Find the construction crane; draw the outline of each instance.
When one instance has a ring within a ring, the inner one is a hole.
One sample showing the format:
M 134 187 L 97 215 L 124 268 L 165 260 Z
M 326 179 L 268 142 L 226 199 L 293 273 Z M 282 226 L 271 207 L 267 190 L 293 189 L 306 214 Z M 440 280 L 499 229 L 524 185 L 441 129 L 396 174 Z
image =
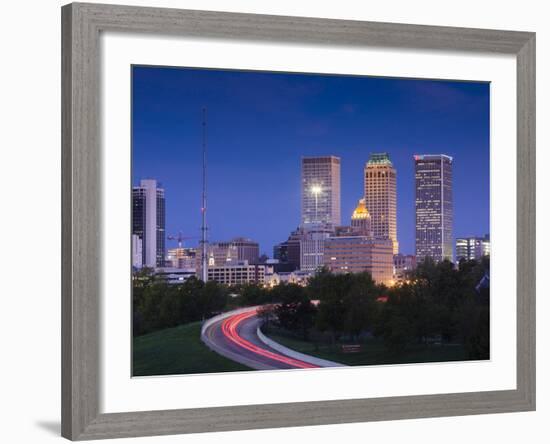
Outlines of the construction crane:
M 169 240 L 173 240 L 177 241 L 178 245 L 178 249 L 183 247 L 183 241 L 186 240 L 192 239 L 196 239 L 199 237 L 195 236 L 183 236 L 182 231 L 178 232 L 178 235 L 168 235 L 167 238 Z

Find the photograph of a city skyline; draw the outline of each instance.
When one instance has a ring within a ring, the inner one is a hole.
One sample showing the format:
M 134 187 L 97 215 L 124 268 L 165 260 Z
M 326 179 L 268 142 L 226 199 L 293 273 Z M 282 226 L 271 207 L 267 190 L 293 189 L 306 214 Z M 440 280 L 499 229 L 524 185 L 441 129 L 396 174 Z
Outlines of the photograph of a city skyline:
M 133 376 L 477 360 L 489 359 L 490 159 L 490 84 L 486 82 L 410 79 L 145 66 L 132 66 L 132 196 Z

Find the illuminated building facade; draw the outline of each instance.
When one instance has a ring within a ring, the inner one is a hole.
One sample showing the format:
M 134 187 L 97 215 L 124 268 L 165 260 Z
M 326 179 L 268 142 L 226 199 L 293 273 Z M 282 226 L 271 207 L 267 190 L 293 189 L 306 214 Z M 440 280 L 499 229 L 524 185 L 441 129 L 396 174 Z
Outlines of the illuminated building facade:
M 375 282 L 392 285 L 394 272 L 393 259 L 393 241 L 388 238 L 378 238 L 373 236 L 370 223 L 371 219 L 369 212 L 365 204 L 365 199 L 361 199 L 352 215 L 350 227 L 338 227 L 334 234 L 325 239 L 324 246 L 323 264 L 333 273 L 352 273 L 369 272 Z
M 381 238 L 387 238 L 392 240 L 394 254 L 397 254 L 399 247 L 397 237 L 397 203 L 396 180 L 396 171 L 387 153 L 372 153 L 364 169 L 364 184 L 365 202 L 371 217 L 371 224 L 374 237 Z
M 355 234 L 367 236 L 373 236 L 371 220 L 371 216 L 366 206 L 366 201 L 364 198 L 359 200 L 358 206 L 357 206 L 352 215 L 351 222 L 351 229 Z
M 478 260 L 485 256 L 490 256 L 490 243 L 489 234 L 484 237 L 475 237 L 457 238 L 455 246 L 456 256 L 456 260 L 459 261 L 462 259 L 469 260 Z
M 266 266 L 254 264 L 250 264 L 246 261 L 237 261 L 236 263 L 219 266 L 208 267 L 208 281 L 215 281 L 221 284 L 228 285 L 233 285 L 253 283 L 261 284 L 265 284 L 265 276 Z
M 440 261 L 446 259 L 453 261 L 453 241 L 452 237 L 453 225 L 452 156 L 442 155 L 415 155 L 415 182 L 416 196 L 415 200 L 416 220 L 416 258 L 420 261 L 427 257 Z
M 303 157 L 301 167 L 301 224 L 306 228 L 313 225 L 327 225 L 333 227 L 341 224 L 340 182 L 340 158 L 335 156 L 324 156 L 322 157 Z
M 324 265 L 325 241 L 333 234 L 333 230 L 328 228 L 325 226 L 320 226 L 316 228 L 313 227 L 307 230 L 302 232 L 300 240 L 300 271 L 314 272 Z
M 197 255 L 197 250 L 194 248 L 187 248 L 179 247 L 177 248 L 169 249 L 167 253 L 166 260 L 166 265 L 170 264 L 171 267 L 180 269 L 195 270 L 198 268 L 197 262 L 199 255 Z
M 148 179 L 146 180 L 141 180 L 139 186 L 133 187 L 132 194 L 132 234 L 137 236 L 141 239 L 142 245 L 142 265 L 151 268 L 161 267 L 164 265 L 165 251 L 165 200 L 164 189 L 159 187 L 159 183 L 156 180 Z
M 336 236 L 328 238 L 325 242 L 324 259 L 324 264 L 332 273 L 352 273 L 369 272 L 375 282 L 391 285 L 393 281 L 393 242 L 389 239 L 379 239 L 366 236 Z
M 282 283 L 285 284 L 296 284 L 302 286 L 306 286 L 313 275 L 314 277 L 314 273 L 310 272 L 297 270 L 289 272 L 283 272 L 267 271 L 266 269 L 265 280 L 265 285 L 269 287 L 273 287 L 278 285 Z

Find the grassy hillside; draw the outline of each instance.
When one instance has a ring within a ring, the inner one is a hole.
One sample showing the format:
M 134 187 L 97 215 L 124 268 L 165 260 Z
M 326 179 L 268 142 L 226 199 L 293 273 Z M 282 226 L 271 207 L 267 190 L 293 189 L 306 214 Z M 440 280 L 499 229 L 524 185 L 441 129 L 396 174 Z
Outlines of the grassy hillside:
M 340 344 L 317 344 L 305 341 L 280 333 L 270 331 L 266 334 L 275 341 L 291 349 L 313 356 L 349 365 L 375 365 L 457 361 L 467 359 L 462 345 L 419 345 L 411 346 L 406 350 L 396 355 L 387 350 L 382 341 L 374 338 L 364 339 L 361 343 L 361 351 L 354 353 L 344 353 Z
M 133 376 L 169 375 L 180 374 L 222 372 L 250 370 L 249 368 L 225 358 L 212 351 L 201 341 L 200 336 L 201 322 L 196 322 L 166 329 L 133 338 Z

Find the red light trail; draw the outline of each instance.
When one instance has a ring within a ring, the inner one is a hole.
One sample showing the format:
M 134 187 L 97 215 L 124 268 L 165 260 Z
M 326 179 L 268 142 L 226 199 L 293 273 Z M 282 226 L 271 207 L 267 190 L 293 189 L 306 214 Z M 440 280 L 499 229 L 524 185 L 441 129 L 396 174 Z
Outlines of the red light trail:
M 256 309 L 249 311 L 232 316 L 223 321 L 221 327 L 223 335 L 230 341 L 239 346 L 254 353 L 286 364 L 296 368 L 319 368 L 319 366 L 295 359 L 279 354 L 272 352 L 257 346 L 239 335 L 237 330 L 240 324 L 247 319 L 256 315 Z

